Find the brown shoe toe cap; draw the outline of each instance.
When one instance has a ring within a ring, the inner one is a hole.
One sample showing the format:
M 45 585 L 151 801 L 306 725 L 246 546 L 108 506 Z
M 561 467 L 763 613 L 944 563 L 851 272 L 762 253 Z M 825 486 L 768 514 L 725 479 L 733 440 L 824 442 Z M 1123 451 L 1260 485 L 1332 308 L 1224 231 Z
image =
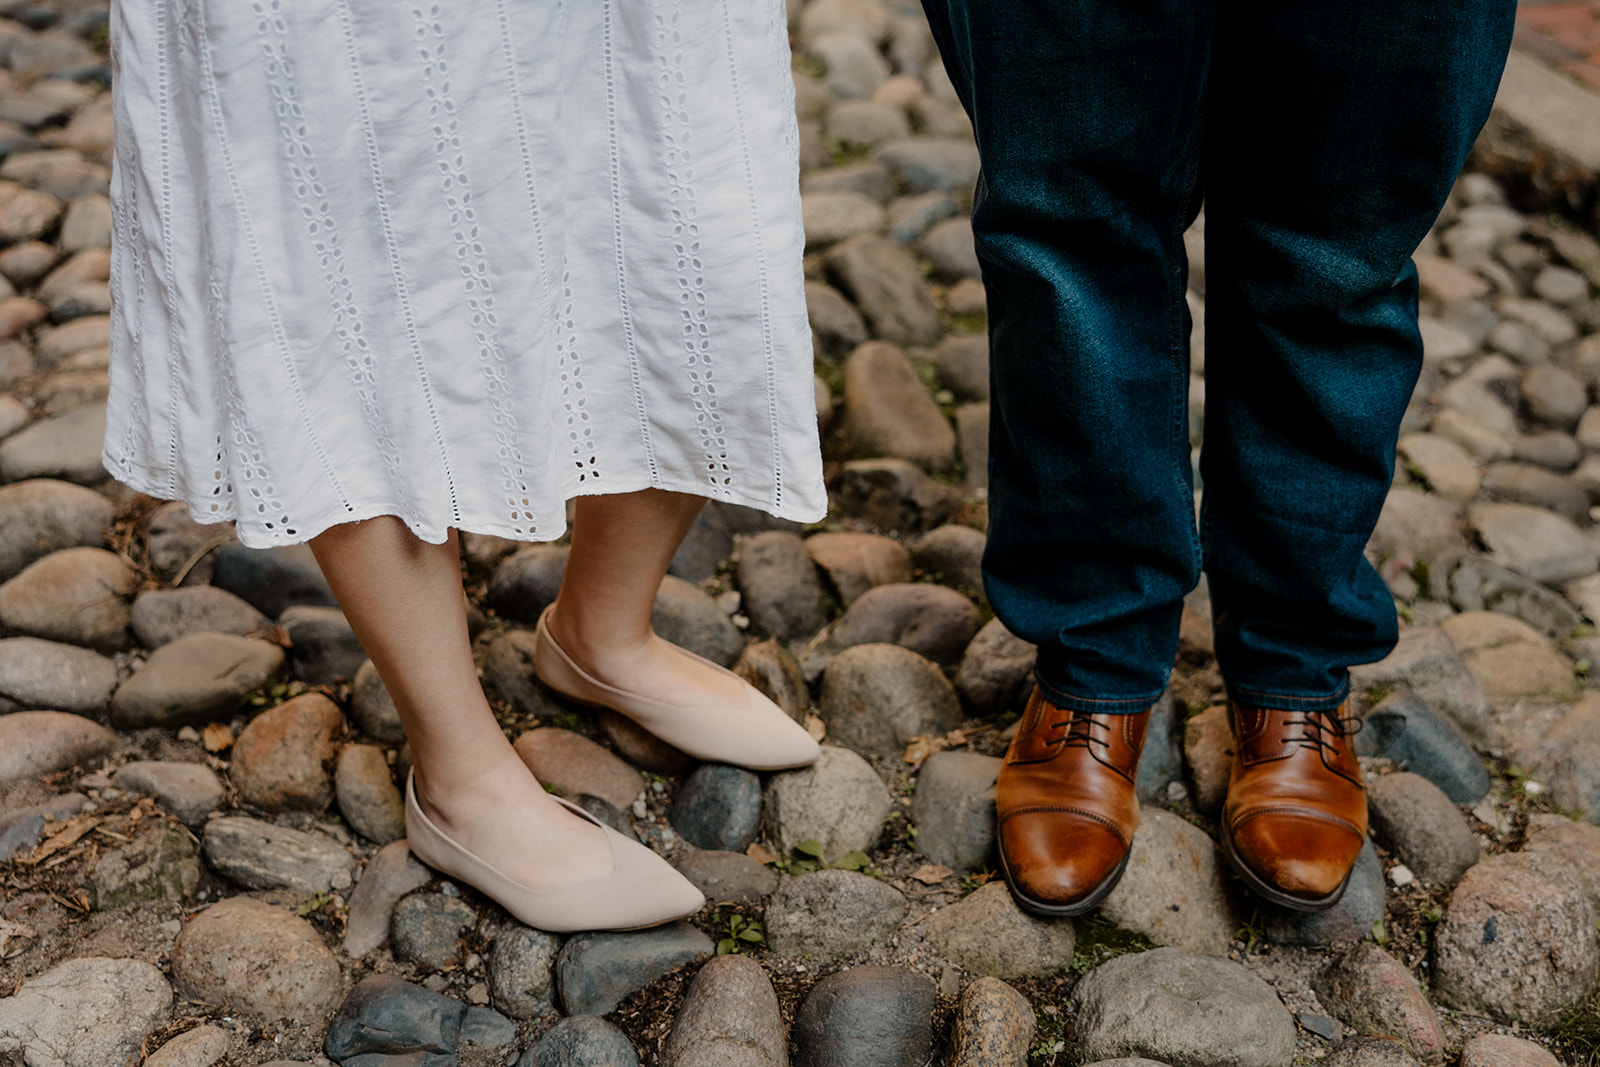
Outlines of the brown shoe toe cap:
M 1119 835 L 1095 819 L 1058 812 L 1014 814 L 1000 826 L 999 842 L 1013 889 L 1034 902 L 1050 907 L 1071 907 L 1087 899 L 1111 877 L 1125 858 L 1128 849 Z
M 1322 817 L 1291 812 L 1270 812 L 1252 815 L 1236 823 L 1232 832 L 1234 852 L 1258 877 L 1288 895 L 1309 901 L 1322 900 L 1337 892 L 1350 873 L 1364 840 L 1352 827 Z

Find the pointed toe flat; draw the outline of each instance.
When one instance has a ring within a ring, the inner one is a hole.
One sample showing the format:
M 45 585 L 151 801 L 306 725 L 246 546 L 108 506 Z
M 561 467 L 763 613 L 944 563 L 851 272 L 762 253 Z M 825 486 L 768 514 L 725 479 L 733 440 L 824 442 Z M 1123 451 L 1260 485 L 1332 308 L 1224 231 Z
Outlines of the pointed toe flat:
M 582 809 L 559 798 L 554 798 L 581 819 L 603 830 L 611 847 L 612 867 L 607 874 L 545 889 L 536 889 L 517 882 L 449 837 L 422 812 L 416 800 L 413 777 L 408 776 L 406 788 L 407 837 L 412 853 L 424 863 L 483 892 L 524 925 L 550 932 L 563 933 L 594 930 L 623 930 L 649 927 L 695 914 L 706 903 L 703 894 L 666 861 L 641 844 L 613 830 Z
M 799 723 L 743 679 L 715 663 L 673 645 L 674 652 L 737 682 L 743 699 L 735 701 L 670 702 L 604 684 L 580 667 L 550 634 L 547 623 L 552 608 L 547 608 L 538 620 L 534 653 L 535 672 L 547 686 L 573 701 L 614 710 L 690 756 L 703 761 L 729 764 L 760 771 L 806 767 L 820 758 L 820 746 Z

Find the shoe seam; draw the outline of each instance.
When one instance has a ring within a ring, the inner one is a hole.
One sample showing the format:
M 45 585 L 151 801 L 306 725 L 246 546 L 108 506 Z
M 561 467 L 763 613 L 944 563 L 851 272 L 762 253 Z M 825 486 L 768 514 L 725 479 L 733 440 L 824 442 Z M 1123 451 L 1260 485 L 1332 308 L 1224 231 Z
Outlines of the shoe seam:
M 1014 816 L 1028 814 L 1072 814 L 1084 817 L 1112 831 L 1126 846 L 1131 844 L 1131 840 L 1113 820 L 1090 810 L 1078 807 L 1057 805 L 1036 805 L 1012 809 L 1000 816 L 997 829 Z
M 1259 816 L 1275 814 L 1305 816 L 1350 830 L 1359 837 L 1365 836 L 1356 824 L 1342 817 L 1314 808 L 1292 805 L 1279 804 L 1253 808 L 1234 816 L 1229 825 L 1235 831 L 1245 823 Z

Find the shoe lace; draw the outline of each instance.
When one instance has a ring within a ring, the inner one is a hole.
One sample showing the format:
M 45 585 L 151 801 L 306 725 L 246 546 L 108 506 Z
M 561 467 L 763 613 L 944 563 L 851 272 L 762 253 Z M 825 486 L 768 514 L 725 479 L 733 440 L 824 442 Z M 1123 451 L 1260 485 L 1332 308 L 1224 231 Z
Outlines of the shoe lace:
M 1316 751 L 1321 755 L 1337 756 L 1336 739 L 1354 736 L 1364 727 L 1364 720 L 1356 716 L 1345 716 L 1338 714 L 1338 709 L 1323 711 L 1293 712 L 1284 721 L 1284 725 L 1291 730 L 1282 739 L 1285 744 L 1297 744 L 1303 748 Z M 1301 728 L 1297 735 L 1293 731 L 1294 726 Z
M 1059 742 L 1063 748 L 1077 747 L 1092 751 L 1093 746 L 1097 745 L 1104 749 L 1109 749 L 1110 741 L 1108 736 L 1098 736 L 1095 731 L 1102 730 L 1109 734 L 1110 727 L 1109 723 L 1100 718 L 1086 715 L 1075 715 L 1069 720 L 1064 720 L 1052 723 L 1052 729 L 1067 728 L 1067 733 Z

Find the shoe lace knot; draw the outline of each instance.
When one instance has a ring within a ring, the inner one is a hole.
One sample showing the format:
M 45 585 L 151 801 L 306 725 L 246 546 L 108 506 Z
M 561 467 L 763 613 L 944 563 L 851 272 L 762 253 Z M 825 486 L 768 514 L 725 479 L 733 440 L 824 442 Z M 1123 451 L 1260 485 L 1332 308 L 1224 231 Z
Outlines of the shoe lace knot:
M 1077 747 L 1092 751 L 1096 745 L 1105 750 L 1110 748 L 1110 724 L 1102 718 L 1083 714 L 1074 714 L 1070 720 L 1064 720 L 1052 723 L 1052 729 L 1066 728 L 1066 734 L 1057 741 L 1064 748 Z M 1104 731 L 1104 735 L 1095 731 Z
M 1342 708 L 1319 711 L 1292 712 L 1283 720 L 1287 732 L 1282 739 L 1283 743 L 1296 745 L 1329 756 L 1337 756 L 1337 739 L 1352 737 L 1364 727 L 1364 720 L 1357 716 L 1349 716 L 1338 714 Z

